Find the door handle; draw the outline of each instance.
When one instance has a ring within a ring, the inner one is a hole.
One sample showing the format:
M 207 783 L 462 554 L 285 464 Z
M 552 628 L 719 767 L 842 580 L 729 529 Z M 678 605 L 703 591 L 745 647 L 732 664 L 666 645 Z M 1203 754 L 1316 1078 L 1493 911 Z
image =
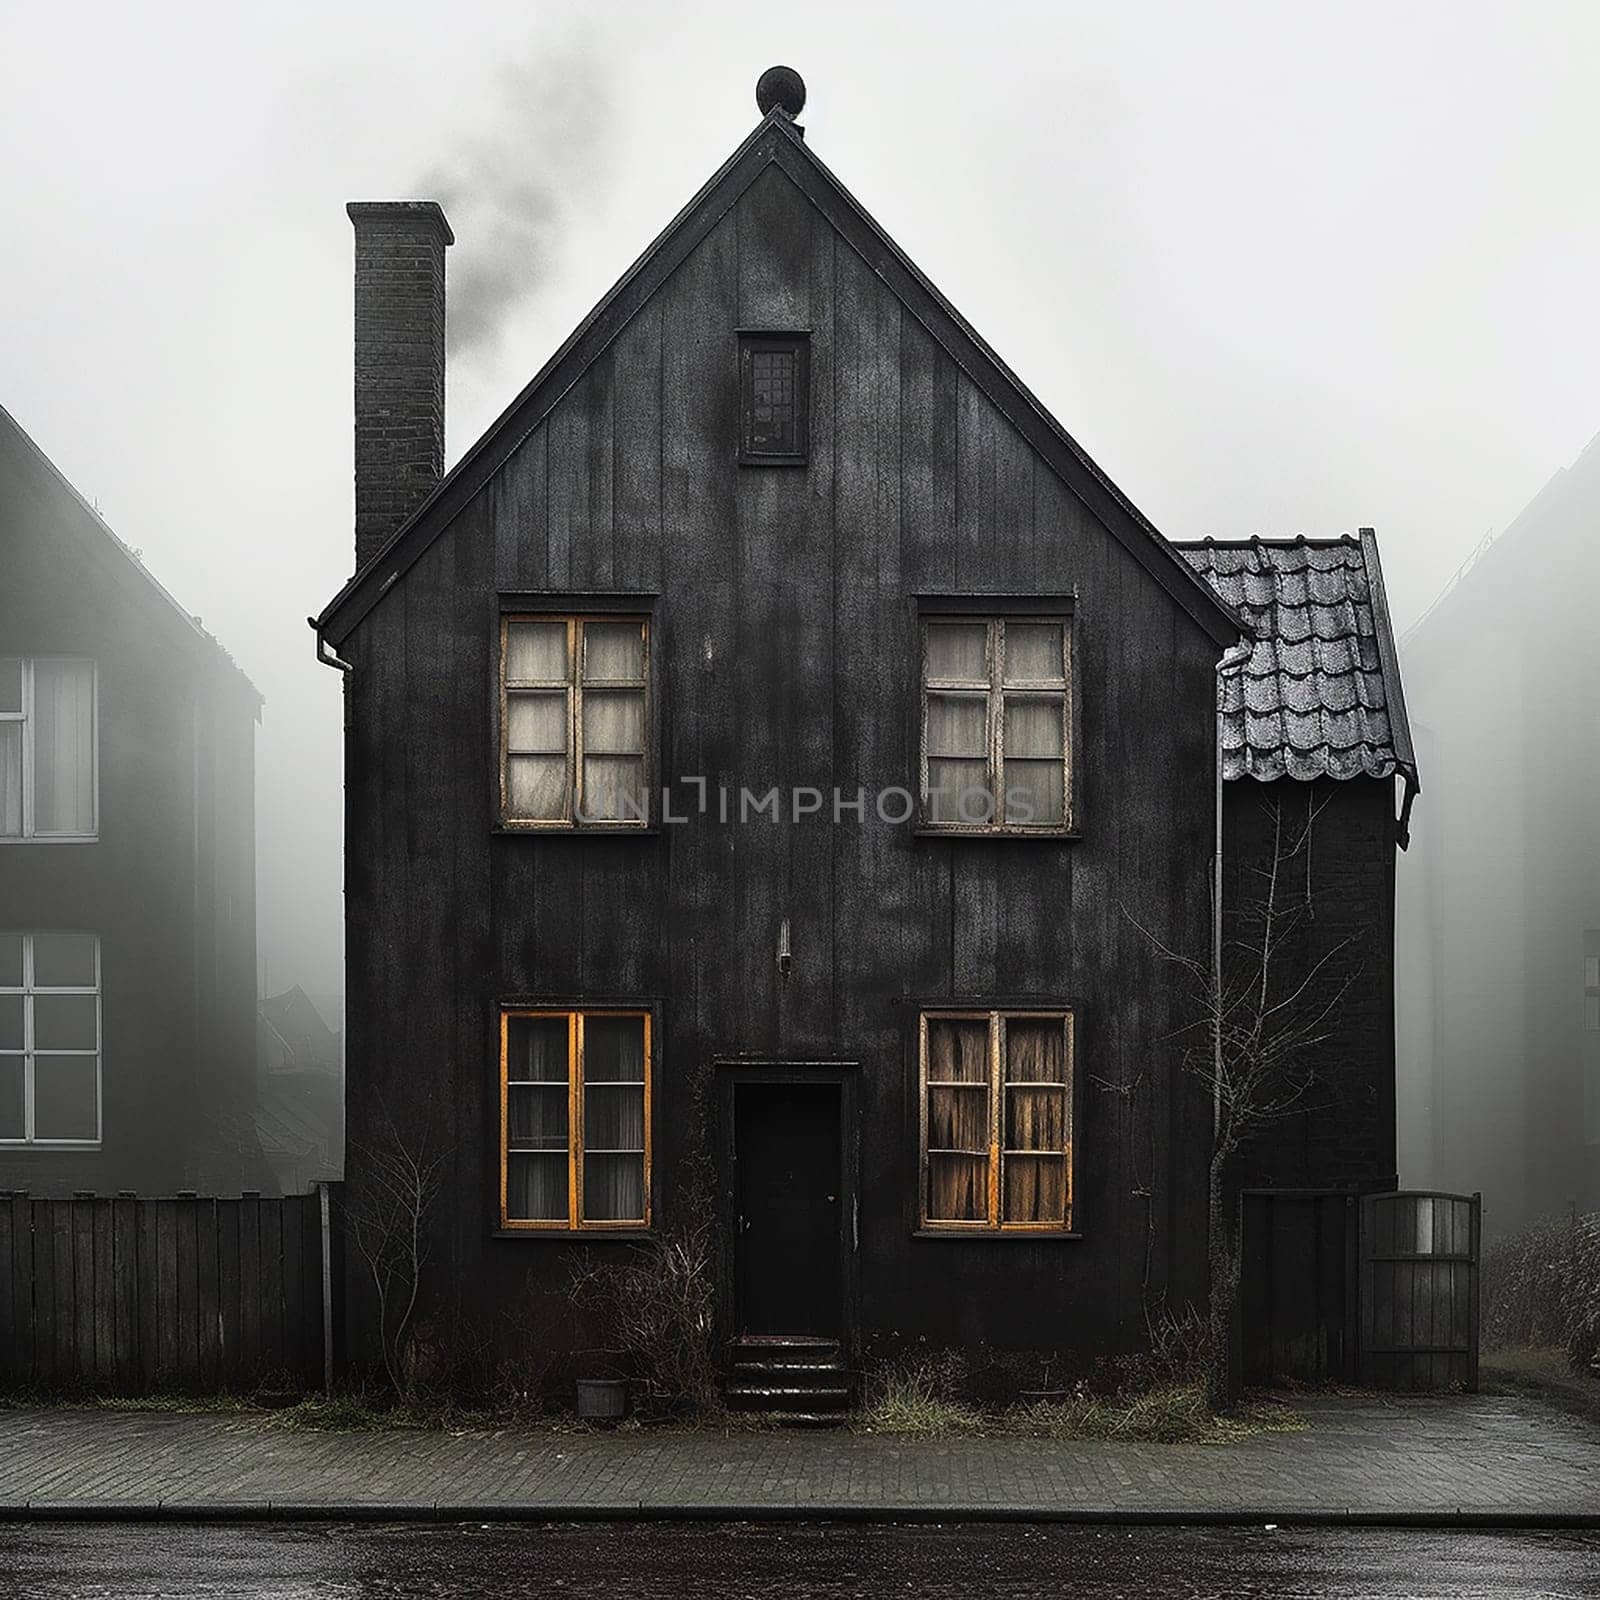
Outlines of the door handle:
M 835 1194 L 827 1194 L 827 1200 L 830 1204 L 835 1203 L 837 1198 Z

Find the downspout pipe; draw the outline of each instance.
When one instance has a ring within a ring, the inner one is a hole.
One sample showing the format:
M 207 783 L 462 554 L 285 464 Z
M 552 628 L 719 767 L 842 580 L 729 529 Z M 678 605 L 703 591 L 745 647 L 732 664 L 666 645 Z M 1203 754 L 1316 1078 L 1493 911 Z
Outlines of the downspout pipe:
M 1224 716 L 1227 679 L 1241 671 L 1252 654 L 1254 641 L 1242 639 L 1223 653 L 1216 666 L 1216 695 L 1214 761 L 1215 832 L 1213 862 L 1211 951 L 1213 994 L 1212 1042 L 1213 1060 L 1213 1137 L 1221 1131 L 1222 1021 L 1220 1006 L 1223 956 L 1224 756 Z
M 307 622 L 316 635 L 315 643 L 317 660 L 322 664 L 336 669 L 345 675 L 353 671 L 353 664 L 342 659 L 332 647 L 327 644 L 318 628 L 317 618 L 307 617 Z

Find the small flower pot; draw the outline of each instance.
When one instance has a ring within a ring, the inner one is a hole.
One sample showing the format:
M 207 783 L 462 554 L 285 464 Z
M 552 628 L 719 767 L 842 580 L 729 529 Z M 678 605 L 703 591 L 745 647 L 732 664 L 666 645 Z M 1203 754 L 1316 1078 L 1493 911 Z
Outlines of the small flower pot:
M 627 1413 L 627 1388 L 624 1380 L 608 1379 L 578 1379 L 577 1384 L 577 1415 L 583 1421 L 620 1421 Z

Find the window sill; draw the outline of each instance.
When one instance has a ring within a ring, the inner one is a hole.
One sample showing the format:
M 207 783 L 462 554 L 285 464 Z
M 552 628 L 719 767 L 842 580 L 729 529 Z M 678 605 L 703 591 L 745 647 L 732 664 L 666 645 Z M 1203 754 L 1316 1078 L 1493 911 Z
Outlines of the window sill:
M 0 837 L 0 846 L 9 845 L 66 845 L 99 843 L 98 833 L 89 835 L 53 835 L 7 836 Z
M 610 1228 L 594 1227 L 579 1229 L 546 1227 L 526 1228 L 492 1227 L 489 1237 L 506 1240 L 538 1240 L 560 1242 L 571 1244 L 580 1243 L 638 1241 L 650 1238 L 653 1229 L 647 1226 Z
M 622 836 L 657 837 L 663 832 L 659 824 L 591 824 L 579 827 L 568 825 L 522 825 L 511 823 L 498 823 L 491 826 L 491 835 L 501 837 L 569 839 L 574 838 L 601 837 L 612 838 Z
M 738 464 L 742 466 L 771 467 L 805 467 L 809 465 L 809 456 L 795 455 L 769 455 L 741 452 L 738 458 Z
M 948 1229 L 922 1227 L 913 1230 L 912 1238 L 945 1241 L 1028 1243 L 1064 1243 L 1081 1241 L 1084 1236 L 1081 1232 L 1049 1229 L 990 1229 L 986 1228 Z
M 934 839 L 958 839 L 984 841 L 1012 840 L 1029 840 L 1048 843 L 1067 843 L 1080 841 L 1083 837 L 1081 831 L 1074 829 L 1055 830 L 1010 828 L 999 829 L 969 828 L 920 824 L 913 828 L 914 837 Z
M 96 1153 L 103 1149 L 103 1141 L 50 1141 L 0 1140 L 0 1154 L 45 1153 Z

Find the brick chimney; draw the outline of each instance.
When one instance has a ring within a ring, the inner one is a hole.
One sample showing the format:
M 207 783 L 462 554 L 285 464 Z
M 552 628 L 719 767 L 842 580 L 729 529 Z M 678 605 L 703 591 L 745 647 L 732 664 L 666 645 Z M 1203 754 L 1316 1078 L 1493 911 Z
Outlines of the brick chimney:
M 439 204 L 429 201 L 351 202 L 346 208 L 355 230 L 355 549 L 357 570 L 366 564 L 438 484 L 444 466 L 445 250 L 455 239 Z

